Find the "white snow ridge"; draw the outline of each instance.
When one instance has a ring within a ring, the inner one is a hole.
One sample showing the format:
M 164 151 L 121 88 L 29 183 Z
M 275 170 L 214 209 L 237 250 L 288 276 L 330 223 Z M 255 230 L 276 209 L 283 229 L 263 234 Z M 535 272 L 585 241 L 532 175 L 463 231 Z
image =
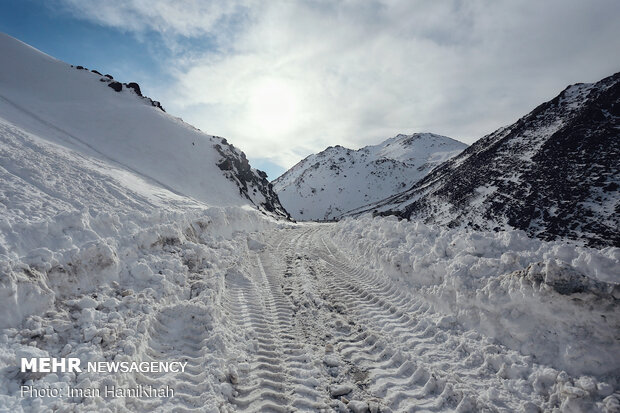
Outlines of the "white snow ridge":
M 398 412 L 421 411 L 444 412 L 616 412 L 620 411 L 620 248 L 595 249 L 560 240 L 550 242 L 531 238 L 522 230 L 476 231 L 366 215 L 333 223 L 292 223 L 282 210 L 261 173 L 248 167 L 244 155 L 220 138 L 209 136 L 170 116 L 125 86 L 117 93 L 103 77 L 53 59 L 8 36 L 0 35 L 0 348 L 0 412 Z M 356 174 L 341 192 L 360 191 L 359 203 L 374 194 L 393 195 L 396 174 L 407 178 L 406 186 L 464 148 L 459 143 L 429 134 L 396 137 L 378 146 L 355 151 L 332 147 L 330 162 L 313 161 L 288 173 L 292 187 L 318 162 L 326 194 L 339 192 L 325 173 Z M 22 369 L 22 362 L 79 359 L 81 369 Z M 377 169 L 356 169 L 364 150 Z M 405 143 L 428 142 L 407 153 Z M 323 209 L 316 219 L 340 217 Z M 314 207 L 329 207 L 318 196 Z

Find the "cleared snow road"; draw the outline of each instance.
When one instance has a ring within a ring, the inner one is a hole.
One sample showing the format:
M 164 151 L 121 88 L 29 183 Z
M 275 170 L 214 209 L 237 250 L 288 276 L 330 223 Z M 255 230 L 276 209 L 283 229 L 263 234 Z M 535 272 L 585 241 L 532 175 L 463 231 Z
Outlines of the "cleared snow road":
M 389 280 L 364 268 L 363 263 L 345 255 L 327 236 L 324 225 L 275 231 L 265 236 L 265 245 L 250 245 L 245 259 L 254 272 L 251 277 L 227 274 L 225 288 L 225 312 L 240 336 L 253 337 L 254 345 L 231 378 L 231 405 L 238 411 L 409 411 L 494 411 L 537 410 L 536 405 L 545 404 L 544 392 L 538 392 L 522 380 L 540 367 L 533 365 L 530 358 L 511 351 L 474 332 L 463 331 L 451 318 L 433 312 L 424 300 L 400 289 Z M 506 366 L 519 366 L 521 371 L 506 371 Z

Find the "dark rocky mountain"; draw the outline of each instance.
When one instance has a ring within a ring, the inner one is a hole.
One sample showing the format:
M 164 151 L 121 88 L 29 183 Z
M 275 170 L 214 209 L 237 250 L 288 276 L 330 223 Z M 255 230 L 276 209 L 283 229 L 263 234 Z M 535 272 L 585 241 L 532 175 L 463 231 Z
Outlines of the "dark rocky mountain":
M 511 227 L 523 230 L 534 236 L 547 240 L 559 238 L 581 240 L 592 246 L 620 246 L 620 72 L 593 84 L 576 84 L 568 87 L 552 100 L 541 105 L 509 127 L 502 128 L 484 137 L 457 156 L 447 161 L 409 189 L 370 207 L 361 208 L 355 212 L 374 211 L 378 214 L 420 219 L 453 227 L 464 226 L 479 229 L 495 229 Z
M 222 157 L 217 165 L 227 178 L 238 186 L 240 194 L 249 200 L 259 208 L 280 216 L 290 219 L 290 215 L 281 204 L 276 193 L 273 191 L 273 186 L 267 179 L 267 174 L 263 171 L 251 167 L 245 153 L 236 148 L 224 138 L 214 136 L 215 139 L 221 139 L 220 143 L 213 146 Z

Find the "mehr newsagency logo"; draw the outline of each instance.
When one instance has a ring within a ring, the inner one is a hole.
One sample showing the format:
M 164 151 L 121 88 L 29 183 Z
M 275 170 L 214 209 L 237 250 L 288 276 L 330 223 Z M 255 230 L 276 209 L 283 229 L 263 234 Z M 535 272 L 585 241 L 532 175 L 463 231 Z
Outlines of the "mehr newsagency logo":
M 151 374 L 164 373 L 184 373 L 188 362 L 174 361 L 170 362 L 154 361 L 88 361 L 84 367 L 79 358 L 68 358 L 37 357 L 33 358 L 21 358 L 21 373 L 80 373 L 84 372 L 95 373 L 134 373 Z M 149 398 L 174 397 L 174 390 L 170 386 L 156 387 L 141 384 L 131 387 L 123 387 L 112 385 L 106 385 L 102 388 L 96 387 L 85 388 L 81 387 L 73 387 L 69 385 L 62 387 L 51 386 L 47 387 L 37 387 L 31 384 L 23 384 L 20 389 L 20 396 L 25 397 L 94 397 L 115 398 L 126 397 Z

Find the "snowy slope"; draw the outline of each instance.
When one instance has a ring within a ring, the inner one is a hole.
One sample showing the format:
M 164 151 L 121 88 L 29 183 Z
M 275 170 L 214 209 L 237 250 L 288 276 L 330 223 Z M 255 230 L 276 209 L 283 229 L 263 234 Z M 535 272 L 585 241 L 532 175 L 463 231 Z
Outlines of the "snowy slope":
M 461 154 L 437 168 L 407 191 L 366 209 L 453 226 L 464 226 L 487 229 L 510 227 L 525 230 L 531 235 L 546 239 L 566 238 L 583 240 L 590 245 L 620 245 L 620 132 L 620 74 L 616 74 L 593 84 L 577 84 L 569 87 L 554 99 L 541 105 L 512 125 L 500 129 L 476 142 Z
M 244 154 L 227 143 L 224 139 L 207 135 L 156 107 L 150 99 L 141 97 L 138 85 L 132 88 L 90 71 L 71 66 L 44 54 L 7 35 L 0 34 L 0 53 L 2 60 L 0 75 L 0 115 L 23 130 L 133 172 L 169 190 L 215 206 L 231 206 L 254 205 L 281 215 L 285 214 L 264 175 L 250 168 Z
M 0 117 L 0 257 L 3 265 L 0 292 L 3 297 L 1 327 L 16 325 L 26 316 L 52 305 L 56 297 L 87 292 L 118 278 L 119 268 L 129 264 L 119 262 L 118 248 L 122 238 L 144 230 L 156 243 L 161 232 L 177 232 L 171 229 L 191 219 L 208 221 L 210 216 L 221 214 L 222 208 L 211 208 L 203 202 L 174 193 L 130 171 L 48 141 L 25 131 Z M 249 228 L 254 228 L 253 221 L 261 221 L 259 212 L 248 206 L 224 209 L 224 213 L 247 218 Z M 58 290 L 50 286 L 58 283 Z M 231 233 L 232 228 L 220 234 Z M 22 271 L 31 276 L 21 276 Z
M 404 190 L 430 172 L 435 166 L 459 153 L 468 146 L 462 143 L 443 136 L 427 133 L 419 133 L 411 135 L 398 135 L 379 144 L 355 150 L 348 149 L 341 146 L 330 147 L 320 153 L 311 155 L 298 163 L 273 182 L 274 188 L 284 206 L 296 220 L 324 220 L 338 218 L 349 210 L 373 203 Z
M 223 326 L 218 303 L 226 270 L 236 267 L 239 253 L 247 248 L 249 232 L 286 225 L 247 205 L 239 207 L 213 207 L 195 199 L 176 194 L 137 174 L 34 135 L 0 118 L 0 315 L 0 412 L 71 411 L 153 411 L 153 402 L 138 398 L 93 398 L 67 397 L 67 387 L 103 389 L 105 385 L 130 386 L 153 384 L 154 377 L 140 374 L 90 373 L 26 374 L 19 371 L 21 357 L 77 357 L 84 364 L 88 361 L 177 361 L 189 358 L 202 338 L 222 335 Z M 224 352 L 229 344 L 215 342 L 204 354 L 199 367 L 193 357 L 188 368 L 194 378 L 202 375 L 201 396 L 190 400 L 181 392 L 192 384 L 186 375 L 164 380 L 182 395 L 169 400 L 155 400 L 159 412 L 199 405 L 202 411 L 208 411 L 226 400 L 219 389 L 219 379 L 227 368 Z M 61 397 L 21 396 L 19 387 L 25 383 L 38 389 L 65 388 Z

